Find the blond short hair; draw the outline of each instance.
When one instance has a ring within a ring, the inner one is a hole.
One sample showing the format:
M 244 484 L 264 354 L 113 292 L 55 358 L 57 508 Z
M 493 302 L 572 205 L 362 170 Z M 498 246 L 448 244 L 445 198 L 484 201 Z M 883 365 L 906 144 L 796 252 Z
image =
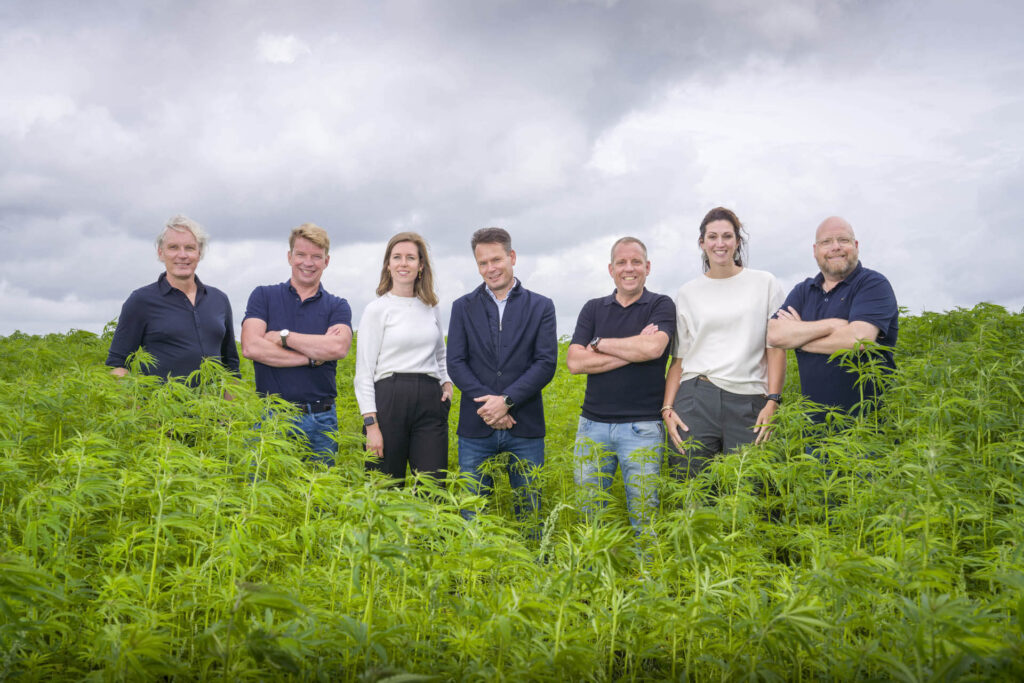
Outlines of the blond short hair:
M 295 241 L 299 238 L 303 238 L 324 250 L 325 254 L 329 254 L 330 242 L 328 234 L 324 229 L 312 223 L 305 223 L 292 230 L 289 239 L 289 251 L 293 250 Z

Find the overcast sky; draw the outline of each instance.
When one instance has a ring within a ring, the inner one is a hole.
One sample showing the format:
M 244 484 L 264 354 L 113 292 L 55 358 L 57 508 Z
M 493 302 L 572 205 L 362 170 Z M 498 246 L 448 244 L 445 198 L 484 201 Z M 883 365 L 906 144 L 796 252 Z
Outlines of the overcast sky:
M 476 228 L 498 224 L 511 232 L 523 284 L 555 299 L 561 334 L 569 334 L 584 300 L 611 292 L 607 251 L 616 237 L 631 233 L 648 243 L 652 265 L 648 288 L 670 294 L 701 271 L 696 234 L 704 212 L 719 204 L 735 209 L 750 233 L 750 266 L 776 273 L 785 289 L 817 271 L 811 250 L 815 226 L 831 213 L 849 218 L 858 234 L 862 263 L 889 276 L 900 304 L 917 313 L 991 301 L 1019 311 L 1024 304 L 1020 257 L 1024 250 L 1024 7 L 1018 2 L 719 0 L 702 2 L 576 1 L 175 2 L 13 0 L 0 7 L 0 334 L 102 330 L 130 292 L 161 273 L 152 242 L 167 218 L 180 211 L 205 225 L 213 239 L 198 276 L 229 294 L 239 325 L 252 287 L 287 279 L 287 234 L 297 224 L 313 221 L 330 231 L 333 255 L 323 285 L 351 302 L 357 320 L 374 293 L 386 240 L 398 230 L 415 229 L 430 242 L 446 320 L 451 301 L 480 283 L 467 242 Z

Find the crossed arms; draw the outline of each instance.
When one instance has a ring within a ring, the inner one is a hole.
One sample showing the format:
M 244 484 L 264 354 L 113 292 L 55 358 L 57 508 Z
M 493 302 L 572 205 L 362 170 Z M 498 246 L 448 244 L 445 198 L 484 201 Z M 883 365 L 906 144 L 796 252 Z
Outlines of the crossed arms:
M 567 355 L 567 366 L 572 374 L 599 374 L 620 368 L 632 363 L 655 360 L 663 354 L 669 341 L 669 334 L 660 330 L 656 324 L 650 323 L 639 334 L 630 337 L 614 338 L 602 338 L 599 344 L 599 351 L 580 344 L 570 344 Z
M 880 329 L 873 324 L 865 321 L 849 321 L 839 318 L 829 318 L 813 321 L 803 321 L 795 309 L 790 306 L 779 310 L 777 317 L 769 320 L 767 330 L 767 341 L 769 346 L 784 349 L 800 349 L 806 352 L 830 355 L 838 350 L 853 349 L 862 341 L 876 341 Z
M 256 318 L 248 318 L 242 323 L 241 342 L 243 356 L 249 359 L 273 367 L 298 367 L 308 365 L 310 360 L 323 362 L 343 359 L 348 354 L 352 338 L 352 331 L 349 325 L 342 323 L 335 324 L 328 328 L 325 334 L 308 334 L 291 332 L 288 337 L 289 349 L 281 346 L 280 330 L 268 331 L 266 321 Z

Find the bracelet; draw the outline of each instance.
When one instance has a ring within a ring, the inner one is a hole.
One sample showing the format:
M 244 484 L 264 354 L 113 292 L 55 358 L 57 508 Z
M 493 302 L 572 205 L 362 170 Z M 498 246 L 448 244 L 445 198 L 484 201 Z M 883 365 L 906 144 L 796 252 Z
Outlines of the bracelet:
M 674 409 L 672 405 L 666 405 L 662 407 L 660 412 L 663 413 L 667 410 L 672 410 Z

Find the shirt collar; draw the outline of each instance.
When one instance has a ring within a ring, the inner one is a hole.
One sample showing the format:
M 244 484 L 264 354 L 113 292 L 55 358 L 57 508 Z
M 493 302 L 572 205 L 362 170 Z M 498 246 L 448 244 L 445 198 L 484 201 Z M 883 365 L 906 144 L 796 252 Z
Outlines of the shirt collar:
M 845 278 L 841 281 L 837 283 L 833 290 L 847 283 L 852 283 L 862 273 L 863 269 L 862 263 L 859 260 L 853 271 Z M 820 271 L 814 278 L 812 284 L 819 289 L 823 290 L 824 276 Z
M 520 283 L 517 278 L 513 278 L 513 282 L 504 299 L 499 301 L 494 293 L 487 287 L 485 282 L 482 286 L 487 295 L 497 304 L 501 305 L 507 302 Z
M 308 301 L 316 299 L 320 297 L 324 291 L 323 288 L 322 282 L 318 284 L 317 292 L 310 297 L 303 301 Z M 297 296 L 300 296 L 295 288 L 294 288 L 289 279 L 282 283 L 289 291 Z
M 637 300 L 630 304 L 630 306 L 637 305 L 644 305 L 648 304 L 654 295 L 644 287 L 640 297 Z M 603 298 L 602 303 L 607 306 L 613 305 L 617 305 L 621 306 L 616 299 L 617 289 L 609 295 Z
M 167 295 L 178 288 L 173 287 L 167 279 L 167 274 L 165 270 L 158 276 L 157 285 L 161 295 Z M 197 289 L 197 294 L 201 292 L 204 294 L 206 293 L 206 287 L 202 282 L 198 276 L 194 276 Z

